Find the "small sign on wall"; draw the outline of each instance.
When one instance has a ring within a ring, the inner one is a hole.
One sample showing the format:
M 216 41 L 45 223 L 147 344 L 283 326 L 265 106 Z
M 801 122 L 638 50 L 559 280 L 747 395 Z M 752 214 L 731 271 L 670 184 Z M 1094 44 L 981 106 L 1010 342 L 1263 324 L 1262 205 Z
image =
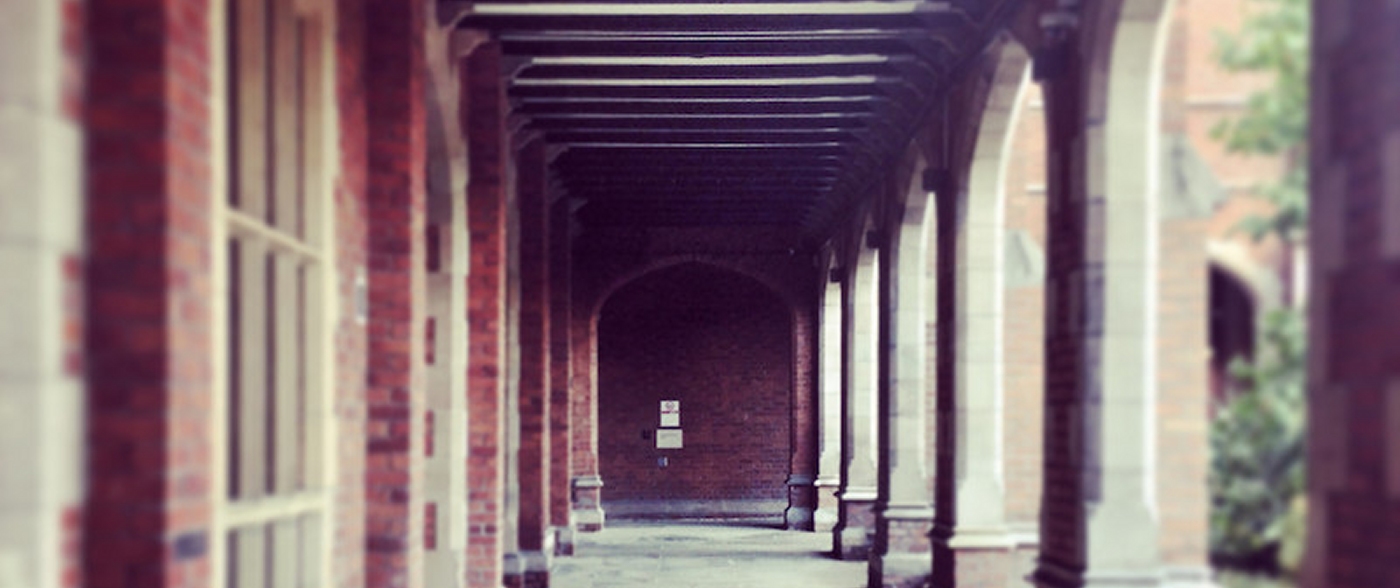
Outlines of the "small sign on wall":
M 678 400 L 662 400 L 660 403 L 660 427 L 680 427 L 680 405 Z
M 656 431 L 656 449 L 679 449 L 683 448 L 683 431 L 680 429 L 660 429 Z

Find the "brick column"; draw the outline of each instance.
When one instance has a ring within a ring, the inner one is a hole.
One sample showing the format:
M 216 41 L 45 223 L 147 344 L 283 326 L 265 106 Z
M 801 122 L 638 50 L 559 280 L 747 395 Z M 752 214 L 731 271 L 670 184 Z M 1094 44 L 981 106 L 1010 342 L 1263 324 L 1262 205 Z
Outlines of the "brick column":
M 550 385 L 549 428 L 550 450 L 549 495 L 550 525 L 555 531 L 555 555 L 572 555 L 574 542 L 571 518 L 571 479 L 572 471 L 571 430 L 572 410 L 570 403 L 572 367 L 570 331 L 571 321 L 571 222 L 569 200 L 561 198 L 552 204 L 550 214 L 550 286 L 550 317 L 549 321 L 550 355 Z
M 421 430 L 425 405 L 425 363 L 421 345 L 426 305 L 425 218 L 426 119 L 423 103 L 425 66 L 422 5 L 388 0 L 371 0 L 366 7 L 366 98 L 369 176 L 366 215 L 369 223 L 367 403 L 366 512 L 366 583 L 371 587 L 422 586 L 423 451 Z
M 816 382 L 817 320 L 814 311 L 808 307 L 796 310 L 793 326 L 793 359 L 791 425 L 792 449 L 787 484 L 789 504 L 784 513 L 786 527 L 791 530 L 814 530 L 814 513 L 816 508 L 817 424 L 815 389 Z
M 517 204 L 519 212 L 519 310 L 518 331 L 520 376 L 518 402 L 520 434 L 518 452 L 518 540 L 520 561 L 523 565 L 523 576 L 512 576 L 508 569 L 505 585 L 541 588 L 548 585 L 549 558 L 553 550 L 549 533 L 549 488 L 550 370 L 549 234 L 547 184 L 543 140 L 528 141 L 520 150 L 517 161 Z
M 573 302 L 570 317 L 571 362 L 574 368 L 570 384 L 571 430 L 570 454 L 572 463 L 571 498 L 572 510 L 571 519 L 576 529 L 582 532 L 594 532 L 602 529 L 605 522 L 605 514 L 601 507 L 601 491 L 604 483 L 599 475 L 597 427 L 598 426 L 596 324 L 593 316 L 594 300 L 583 295 L 582 288 L 574 288 L 571 294 Z M 573 271 L 576 277 L 582 272 Z
M 505 102 L 499 43 L 489 42 L 478 46 L 461 64 L 462 100 L 468 151 L 468 216 L 470 269 L 468 279 L 468 491 L 468 586 L 475 588 L 496 588 L 502 586 L 502 547 L 500 533 L 503 524 L 504 410 L 504 331 L 506 232 L 506 172 L 508 150 L 505 141 Z
M 159 0 L 92 0 L 87 2 L 88 44 L 86 124 L 88 264 L 86 274 L 86 348 L 88 387 L 87 437 L 88 461 L 83 580 L 90 587 L 209 586 L 210 505 L 212 404 L 211 212 L 213 194 L 210 134 L 209 19 L 207 2 L 170 3 Z
M 1314 2 L 1312 91 L 1310 243 L 1313 255 L 1308 298 L 1311 333 L 1309 339 L 1308 544 L 1301 585 L 1309 588 L 1393 585 L 1400 581 L 1400 559 L 1396 558 L 1400 524 L 1400 365 L 1395 356 L 1400 337 L 1399 284 L 1395 278 L 1400 267 L 1400 115 L 1396 99 L 1400 78 L 1394 67 L 1400 53 L 1394 32 L 1400 25 L 1400 14 L 1390 2 Z
M 840 504 L 838 523 L 833 530 L 833 552 L 842 559 L 864 560 L 868 558 L 874 526 L 873 504 L 876 498 L 875 444 L 873 426 L 876 378 L 875 367 L 877 319 L 876 294 L 878 268 L 873 250 L 866 249 L 863 238 L 857 242 L 859 260 L 853 274 L 848 275 L 843 284 L 843 312 L 842 471 L 842 485 L 838 493 Z

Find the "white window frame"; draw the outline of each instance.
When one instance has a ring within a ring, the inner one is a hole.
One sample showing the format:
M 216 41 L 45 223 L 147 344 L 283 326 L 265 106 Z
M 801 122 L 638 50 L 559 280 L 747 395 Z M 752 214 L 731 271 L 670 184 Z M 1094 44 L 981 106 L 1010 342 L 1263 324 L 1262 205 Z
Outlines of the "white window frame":
M 289 5 L 306 32 L 300 57 L 305 68 L 301 100 L 303 123 L 300 139 L 304 155 L 302 183 L 304 236 L 299 239 L 270 227 L 260 219 L 230 207 L 232 114 L 230 108 L 232 65 L 229 46 L 231 0 L 214 0 L 210 5 L 211 109 L 212 252 L 212 384 L 210 441 L 210 575 L 214 588 L 229 588 L 228 536 L 233 530 L 285 520 L 299 524 L 303 515 L 319 516 L 314 539 L 300 538 L 301 560 L 314 562 L 313 580 L 283 576 L 274 579 L 275 586 L 335 585 L 334 566 L 337 480 L 335 336 L 340 319 L 340 291 L 335 234 L 335 178 L 339 165 L 334 1 L 330 0 L 272 0 Z M 306 331 L 306 362 L 301 371 L 306 383 L 304 434 L 311 447 L 305 454 L 303 490 L 249 500 L 234 500 L 229 497 L 230 370 L 229 245 L 233 238 L 265 245 L 268 250 L 292 256 L 305 268 L 306 296 L 303 319 Z

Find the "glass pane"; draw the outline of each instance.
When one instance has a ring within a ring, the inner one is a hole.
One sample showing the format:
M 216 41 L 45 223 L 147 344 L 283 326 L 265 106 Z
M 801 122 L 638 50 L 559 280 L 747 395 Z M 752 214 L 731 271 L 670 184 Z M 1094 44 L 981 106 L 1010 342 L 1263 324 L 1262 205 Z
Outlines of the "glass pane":
M 260 415 L 263 422 L 262 435 L 262 471 L 265 493 L 274 495 L 279 492 L 276 485 L 277 443 L 275 433 L 278 423 L 278 389 L 279 347 L 277 323 L 279 312 L 275 288 L 277 254 L 265 249 L 262 258 L 262 287 L 260 300 L 263 304 L 262 315 L 265 321 L 263 335 L 264 378 L 262 382 L 263 408 Z
M 303 563 L 303 553 L 300 538 L 299 521 L 295 519 L 275 522 L 269 526 L 271 541 L 270 555 L 272 563 L 272 582 L 268 585 L 274 588 L 297 588 Z
M 300 284 L 300 269 L 296 257 L 290 254 L 275 254 L 272 259 L 270 312 L 272 340 L 269 364 L 272 368 L 270 405 L 272 426 L 269 430 L 272 468 L 274 478 L 271 491 L 278 494 L 286 494 L 301 489 L 303 415 L 300 406 L 302 402 L 301 377 L 303 366 L 299 333 L 302 316 L 299 308 Z
M 305 265 L 297 267 L 295 296 L 296 318 L 294 337 L 296 344 L 295 362 L 299 366 L 295 384 L 296 394 L 297 428 L 295 434 L 296 454 L 300 459 L 300 465 L 297 469 L 295 486 L 299 489 L 309 488 L 308 462 L 310 458 L 311 447 L 308 437 L 310 428 L 308 424 L 309 419 L 318 417 L 312 411 L 312 404 L 308 398 L 311 392 L 309 372 L 312 368 L 308 350 L 309 337 L 307 311 L 307 281 L 310 270 Z
M 268 167 L 269 89 L 268 5 L 266 0 L 238 0 L 231 3 L 230 66 L 230 151 L 231 165 L 229 201 L 232 207 L 258 218 L 265 218 L 269 171 Z
M 271 53 L 270 70 L 271 121 L 267 128 L 271 139 L 271 173 L 272 199 L 269 209 L 270 224 L 288 235 L 298 235 L 300 169 L 299 168 L 300 110 L 298 102 L 300 78 L 299 34 L 293 2 L 271 2 Z
M 233 531 L 230 535 L 229 547 L 230 545 L 229 572 L 231 577 L 230 588 L 267 588 L 267 551 L 268 545 L 266 529 L 260 525 Z
M 227 478 L 228 482 L 227 493 L 230 498 L 235 498 L 239 495 L 240 481 L 240 413 L 240 393 L 242 384 L 241 343 L 242 326 L 241 297 L 241 252 L 237 240 L 230 240 L 228 244 L 227 325 L 228 338 L 227 343 L 227 435 Z
M 321 588 L 322 557 L 323 518 L 318 514 L 309 514 L 300 519 L 301 530 L 300 535 L 300 549 L 301 571 L 299 588 Z
M 239 301 L 238 324 L 238 387 L 229 411 L 237 414 L 236 459 L 229 465 L 238 472 L 234 498 L 249 499 L 262 496 L 267 488 L 267 426 L 268 354 L 266 285 L 267 279 L 267 247 L 257 241 L 240 240 L 237 261 L 239 276 L 236 295 Z
M 302 268 L 301 298 L 299 302 L 301 308 L 302 326 L 303 393 L 304 414 L 305 418 L 303 432 L 305 464 L 303 469 L 304 487 L 317 489 L 326 487 L 322 480 L 324 453 L 329 450 L 324 441 L 325 421 L 328 417 L 329 409 L 326 393 L 329 388 L 328 383 L 324 381 L 324 369 L 329 348 L 322 307 L 318 302 L 324 300 L 322 282 L 325 276 L 321 265 L 309 265 Z

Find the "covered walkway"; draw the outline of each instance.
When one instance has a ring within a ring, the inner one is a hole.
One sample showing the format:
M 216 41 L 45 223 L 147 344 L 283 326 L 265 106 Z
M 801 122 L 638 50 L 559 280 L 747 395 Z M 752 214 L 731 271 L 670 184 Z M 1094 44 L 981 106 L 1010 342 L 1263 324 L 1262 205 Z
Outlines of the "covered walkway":
M 998 588 L 1198 588 L 1210 586 L 1204 221 L 1162 173 L 1163 147 L 1185 101 L 1170 66 L 1174 0 L 490 0 L 0 0 L 0 588 L 484 588 L 738 586 Z M 1305 588 L 1400 587 L 1400 503 L 1400 71 L 1400 3 L 1374 0 L 1317 0 L 1309 271 L 1310 537 L 1303 578 Z M 771 517 L 784 527 L 612 526 L 618 515 Z M 1025 198 L 1008 197 L 1007 179 L 1031 169 L 1044 179 Z M 1013 131 L 1023 119 L 1037 123 L 1019 156 Z
M 866 585 L 866 567 L 863 562 L 842 561 L 829 557 L 830 541 L 824 535 L 786 532 L 776 527 L 753 524 L 697 523 L 612 524 L 604 531 L 579 537 L 574 557 L 560 560 L 555 567 L 552 585 L 556 588 L 767 588 L 785 586 L 809 588 L 858 588 Z

